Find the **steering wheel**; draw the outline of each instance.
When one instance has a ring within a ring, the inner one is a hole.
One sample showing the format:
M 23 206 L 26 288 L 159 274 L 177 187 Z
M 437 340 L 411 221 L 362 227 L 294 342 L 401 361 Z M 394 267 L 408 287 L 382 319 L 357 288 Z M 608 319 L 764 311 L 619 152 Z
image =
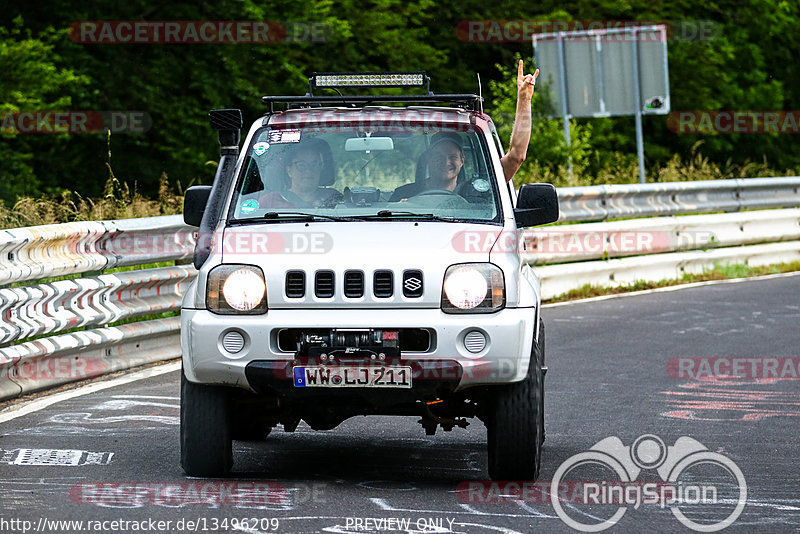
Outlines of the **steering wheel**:
M 440 189 L 429 189 L 431 190 L 426 190 L 414 195 L 414 197 L 431 196 L 437 195 L 460 196 L 453 191 Z

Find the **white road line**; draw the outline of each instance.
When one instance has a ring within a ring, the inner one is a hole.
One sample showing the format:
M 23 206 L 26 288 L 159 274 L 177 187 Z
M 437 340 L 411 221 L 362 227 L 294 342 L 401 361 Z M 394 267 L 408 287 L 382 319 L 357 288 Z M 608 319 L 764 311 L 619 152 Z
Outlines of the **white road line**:
M 18 404 L 0 412 L 0 424 L 25 415 L 36 412 L 59 402 L 81 396 L 144 379 L 176 371 L 181 368 L 181 362 L 177 361 L 150 368 L 123 376 L 86 385 L 79 388 L 54 394 L 25 403 Z
M 549 308 L 579 304 L 618 298 L 632 297 L 654 293 L 669 292 L 676 291 L 709 285 L 722 284 L 730 284 L 753 281 L 765 280 L 795 276 L 799 276 L 800 272 L 789 272 L 787 273 L 779 273 L 761 276 L 722 280 L 715 280 L 698 282 L 637 291 L 609 295 L 605 295 L 563 302 L 543 304 L 541 308 Z

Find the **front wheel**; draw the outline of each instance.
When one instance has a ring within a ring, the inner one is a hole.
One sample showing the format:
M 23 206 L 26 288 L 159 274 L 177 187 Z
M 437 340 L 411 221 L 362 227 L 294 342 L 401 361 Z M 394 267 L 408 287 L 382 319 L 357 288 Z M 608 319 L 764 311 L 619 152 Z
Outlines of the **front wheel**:
M 488 416 L 486 423 L 488 440 L 488 468 L 490 477 L 495 480 L 536 480 L 539 474 L 541 450 L 544 425 L 542 356 L 544 351 L 542 335 L 539 340 L 535 341 L 526 378 L 521 382 L 508 385 L 497 389 L 491 397 Z
M 232 466 L 232 448 L 229 413 L 229 398 L 227 388 L 211 386 L 189 382 L 182 371 L 181 378 L 181 407 L 180 420 L 181 464 L 187 476 L 206 477 L 215 477 L 224 475 Z

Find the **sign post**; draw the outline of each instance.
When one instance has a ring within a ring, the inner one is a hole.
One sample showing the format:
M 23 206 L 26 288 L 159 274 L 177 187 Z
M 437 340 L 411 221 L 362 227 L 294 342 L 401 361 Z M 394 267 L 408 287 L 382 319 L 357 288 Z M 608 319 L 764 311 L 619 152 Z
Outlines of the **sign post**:
M 652 26 L 633 26 L 618 28 L 538 34 L 533 35 L 534 56 L 537 66 L 549 84 L 551 94 L 559 105 L 552 107 L 563 120 L 565 140 L 570 144 L 569 119 L 575 117 L 603 117 L 635 115 L 637 150 L 640 183 L 645 181 L 642 114 L 668 114 L 670 109 L 667 56 L 667 34 L 665 25 Z

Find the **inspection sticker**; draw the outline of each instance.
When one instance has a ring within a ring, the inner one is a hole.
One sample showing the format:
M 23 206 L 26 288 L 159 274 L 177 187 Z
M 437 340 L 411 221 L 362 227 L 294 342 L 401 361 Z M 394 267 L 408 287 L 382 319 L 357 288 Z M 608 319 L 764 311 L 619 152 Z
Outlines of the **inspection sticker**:
M 258 142 L 260 143 L 256 143 L 253 147 L 253 152 L 256 156 L 260 156 L 264 154 L 266 152 L 270 145 L 266 142 Z
M 269 132 L 268 135 L 269 143 L 299 143 L 301 136 L 301 131 L 297 129 L 289 130 L 274 130 Z

